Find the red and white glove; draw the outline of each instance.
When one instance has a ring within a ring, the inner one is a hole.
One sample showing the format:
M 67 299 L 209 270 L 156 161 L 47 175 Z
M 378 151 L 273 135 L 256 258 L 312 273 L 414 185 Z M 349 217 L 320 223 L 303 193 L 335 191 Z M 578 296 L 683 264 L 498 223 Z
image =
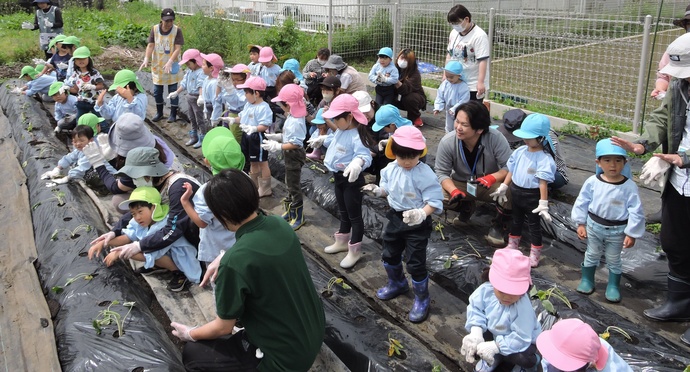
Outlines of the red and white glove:
M 477 181 L 479 184 L 489 190 L 496 181 L 496 178 L 491 174 L 483 176 L 477 179 Z

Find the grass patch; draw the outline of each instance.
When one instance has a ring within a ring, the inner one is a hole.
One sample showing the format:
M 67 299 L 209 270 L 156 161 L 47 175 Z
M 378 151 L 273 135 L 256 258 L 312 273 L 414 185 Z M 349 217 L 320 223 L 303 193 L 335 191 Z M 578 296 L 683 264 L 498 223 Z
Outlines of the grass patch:
M 654 234 L 659 234 L 661 230 L 661 224 L 659 223 L 655 223 L 653 224 L 646 224 L 646 230 L 651 233 Z

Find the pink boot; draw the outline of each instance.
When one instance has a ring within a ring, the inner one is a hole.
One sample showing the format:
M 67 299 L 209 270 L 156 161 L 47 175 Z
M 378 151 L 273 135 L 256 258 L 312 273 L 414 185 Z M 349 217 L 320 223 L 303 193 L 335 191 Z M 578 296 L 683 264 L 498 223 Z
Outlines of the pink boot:
M 541 250 L 543 246 L 537 246 L 531 245 L 530 256 L 529 255 L 530 264 L 533 268 L 538 266 L 541 254 Z
M 518 236 L 509 235 L 508 244 L 505 248 L 515 249 L 519 249 L 519 245 L 521 238 L 522 237 Z
M 320 146 L 319 148 L 315 149 L 310 153 L 306 155 L 307 157 L 307 158 L 318 161 L 321 160 L 322 153 L 321 148 Z

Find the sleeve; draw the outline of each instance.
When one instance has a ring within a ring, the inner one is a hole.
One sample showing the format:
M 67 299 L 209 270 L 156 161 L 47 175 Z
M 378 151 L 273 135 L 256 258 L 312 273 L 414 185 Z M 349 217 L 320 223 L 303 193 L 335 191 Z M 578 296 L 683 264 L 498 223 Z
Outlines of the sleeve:
M 624 232 L 628 236 L 635 238 L 640 238 L 644 235 L 645 229 L 645 224 L 646 220 L 644 214 L 637 186 L 632 180 L 628 180 L 630 191 L 628 194 L 627 206 L 628 214 L 628 222 Z
M 187 69 L 180 83 L 180 87 L 184 90 L 187 90 L 188 81 L 189 81 L 192 71 L 189 69 Z
M 672 98 L 675 94 L 680 94 L 679 90 L 675 88 L 678 83 L 674 80 L 671 84 L 671 89 L 669 89 L 660 106 L 651 113 L 645 123 L 643 134 L 640 137 L 636 142 L 642 144 L 645 149 L 645 153 L 652 152 L 658 148 L 661 144 L 666 142 L 668 120 L 671 115 L 670 110 L 670 106 Z
M 387 195 L 391 195 L 390 194 L 388 187 L 389 183 L 389 174 L 388 169 L 390 169 L 387 164 L 387 166 L 383 168 L 380 172 L 380 179 L 379 184 L 378 186 L 385 191 Z
M 340 78 L 341 82 L 341 88 L 342 90 L 346 90 L 348 88 L 352 81 L 352 76 L 348 73 L 343 73 Z
M 378 64 L 374 64 L 369 73 L 368 76 L 369 81 L 373 83 L 373 84 L 377 84 L 376 80 L 377 78 L 377 68 Z
M 105 102 L 102 106 L 94 105 L 94 111 L 95 111 L 100 114 L 103 118 L 110 120 L 113 116 L 115 112 L 116 101 L 118 100 L 119 96 L 111 98 L 108 102 Z
M 38 22 L 38 11 L 40 10 L 36 10 L 35 14 L 34 15 L 34 28 L 31 30 L 34 30 L 39 29 Z
M 360 158 L 364 160 L 364 164 L 361 169 L 366 169 L 371 165 L 372 161 L 371 150 L 364 145 L 359 137 L 357 136 L 353 146 L 354 150 L 354 158 Z
M 543 159 L 538 162 L 538 164 L 536 176 L 538 179 L 547 181 L 547 183 L 551 183 L 555 181 L 556 165 L 554 159 L 548 154 L 545 151 L 543 154 Z
M 83 153 L 79 152 L 76 166 L 71 169 L 68 173 L 68 176 L 72 179 L 83 179 L 85 174 L 91 167 L 91 165 L 87 158 Z
M 445 100 L 444 98 L 448 85 L 447 81 L 443 81 L 440 85 L 437 92 L 436 98 L 434 104 L 434 110 L 442 111 L 445 107 Z
M 458 99 L 457 103 L 452 107 L 453 110 L 457 110 L 457 109 L 460 105 L 469 101 L 470 99 L 470 90 L 468 85 L 464 82 L 462 82 L 463 87 L 462 88 L 459 93 L 460 93 Z
M 194 209 L 197 213 L 199 217 L 202 221 L 208 225 L 212 224 L 214 217 L 207 204 L 203 195 L 203 190 L 199 189 L 194 195 L 192 200 L 194 207 Z
M 124 109 L 123 112 L 129 112 L 137 115 L 144 119 L 146 116 L 147 97 L 145 93 L 137 93 L 134 97 L 131 103 L 126 100 L 122 99 L 122 105 Z
M 150 43 L 155 43 L 155 33 L 154 31 L 156 27 L 155 25 L 151 28 L 147 41 L 147 43 L 152 44 Z
M 127 222 L 127 223 L 126 227 L 121 230 L 121 234 L 119 235 L 124 235 L 128 237 L 132 242 L 137 241 L 139 240 L 137 236 L 137 231 L 138 225 L 134 219 L 131 219 L 131 215 L 130 214 L 130 218 Z
M 35 83 L 36 81 L 37 80 L 34 80 L 27 82 L 26 86 L 29 88 L 25 91 L 26 96 L 31 96 L 37 93 L 39 90 Z
M 174 44 L 177 45 L 184 45 L 184 38 L 183 33 L 181 28 L 177 27 L 177 31 L 176 35 L 174 39 Z
M 326 148 L 330 147 L 331 144 L 334 139 L 335 133 L 336 132 L 328 132 L 326 139 L 324 141 L 323 146 L 328 147 Z M 313 135 L 311 136 L 315 136 L 318 135 L 318 131 L 315 131 Z
M 168 192 L 170 205 L 169 207 L 168 218 L 164 227 L 152 234 L 148 235 L 141 240 L 140 245 L 142 252 L 148 253 L 162 249 L 167 247 L 184 235 L 185 231 L 189 228 L 192 223 L 185 211 L 179 199 L 185 191 L 181 184 L 190 181 L 184 178 L 180 178 L 176 182 L 169 186 Z M 191 182 L 194 194 L 198 190 L 199 186 L 196 182 Z
M 537 322 L 535 313 L 531 306 L 531 303 L 525 293 L 515 305 L 515 311 L 517 315 L 509 325 L 511 332 L 506 335 L 499 335 L 494 339 L 499 347 L 500 354 L 504 355 L 508 355 L 520 352 L 526 350 L 532 342 L 537 341 L 532 339 L 534 329 Z
M 219 119 L 222 113 L 222 100 L 218 98 L 220 98 L 220 94 L 216 94 L 214 91 L 214 97 L 212 101 L 212 105 L 213 109 L 211 115 L 210 120 L 214 121 Z
M 428 165 L 424 170 L 422 180 L 416 184 L 420 189 L 422 199 L 426 205 L 427 204 L 435 209 L 434 214 L 440 215 L 443 210 L 443 200 L 444 198 L 442 188 L 435 175 Z
M 216 286 L 215 290 L 216 306 L 216 311 L 219 318 L 227 320 L 240 318 L 244 314 L 245 308 L 245 299 L 247 295 L 251 293 L 251 287 L 240 274 L 237 269 L 231 267 L 225 262 L 222 261 L 218 271 L 218 275 L 215 282 Z
M 122 194 L 127 193 L 120 189 L 118 185 L 118 179 L 112 174 L 108 170 L 105 165 L 101 165 L 103 166 L 99 166 L 95 169 L 103 183 L 106 188 L 113 194 Z M 131 184 L 131 179 L 129 181 Z
M 397 83 L 399 80 L 399 74 L 397 69 L 393 63 L 391 61 L 391 65 L 394 67 L 391 69 L 390 76 L 387 77 L 387 83 L 392 85 L 397 84 Z
M 506 164 L 506 167 L 509 172 L 514 173 L 515 171 L 515 167 L 517 159 L 522 151 L 519 147 L 511 154 Z
M 266 105 L 262 105 L 256 113 L 255 111 L 255 119 L 258 124 L 258 125 L 271 126 L 272 122 L 272 118 L 273 114 L 268 105 L 267 103 Z
M 123 214 L 119 220 L 116 223 L 111 230 L 112 231 L 117 235 L 115 236 L 119 236 L 123 234 L 123 230 L 127 227 L 132 217 L 131 213 L 128 210 L 127 212 Z
M 478 60 L 486 59 L 490 57 L 490 49 L 491 51 L 488 35 L 484 34 L 476 39 L 476 43 L 474 46 L 476 59 Z
M 587 220 L 589 204 L 591 203 L 592 199 L 592 183 L 595 176 L 591 176 L 591 177 L 587 179 L 581 188 L 578 196 L 572 208 L 571 214 L 571 218 L 576 225 L 585 225 Z
M 57 122 L 58 121 L 65 117 L 65 115 L 62 109 L 62 104 L 56 103 L 55 106 L 54 114 L 54 118 Z
M 59 160 L 57 165 L 61 168 L 65 169 L 69 168 L 72 164 L 76 164 L 78 159 L 78 154 L 77 156 L 76 151 L 73 151 L 65 155 Z
M 465 329 L 469 332 L 472 327 L 481 327 L 483 332 L 487 331 L 488 323 L 487 317 L 485 312 L 486 306 L 484 295 L 486 291 L 486 285 L 481 285 L 470 295 L 466 313 L 466 318 Z
M 61 28 L 64 26 L 64 20 L 63 22 L 62 12 L 60 8 L 58 7 L 56 7 L 55 12 L 55 22 L 54 20 L 52 29 L 56 29 Z
M 413 71 L 415 72 L 410 73 L 406 79 L 401 82 L 402 85 L 398 88 L 398 94 L 404 95 L 420 90 L 422 90 L 421 75 L 418 71 Z
M 438 179 L 438 182 L 441 183 L 450 177 L 452 173 L 454 161 L 453 146 L 452 140 L 447 140 L 444 138 L 442 138 L 437 149 L 437 152 L 435 160 L 434 171 Z

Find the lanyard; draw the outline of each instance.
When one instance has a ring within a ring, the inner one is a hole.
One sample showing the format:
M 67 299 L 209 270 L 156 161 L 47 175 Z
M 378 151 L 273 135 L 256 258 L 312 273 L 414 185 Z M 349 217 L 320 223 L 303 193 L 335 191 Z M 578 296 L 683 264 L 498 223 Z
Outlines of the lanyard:
M 483 146 L 480 145 L 482 144 L 478 144 L 477 154 L 474 163 L 473 167 L 471 169 L 466 159 L 464 152 L 464 147 L 461 140 L 459 140 L 458 143 L 458 150 L 464 163 L 468 169 L 470 169 L 471 173 L 471 179 L 474 179 L 476 176 L 476 167 L 479 159 L 483 152 Z

